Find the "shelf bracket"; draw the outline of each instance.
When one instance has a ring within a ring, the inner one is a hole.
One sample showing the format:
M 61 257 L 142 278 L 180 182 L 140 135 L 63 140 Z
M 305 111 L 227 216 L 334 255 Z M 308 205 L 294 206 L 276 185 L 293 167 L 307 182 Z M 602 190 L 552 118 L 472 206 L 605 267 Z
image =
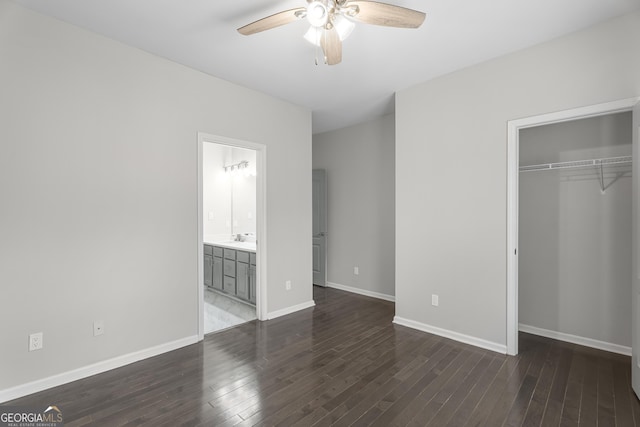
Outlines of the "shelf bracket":
M 599 163 L 599 174 L 601 191 L 604 195 L 605 191 L 604 177 L 603 168 L 603 164 L 601 160 L 597 163 Z

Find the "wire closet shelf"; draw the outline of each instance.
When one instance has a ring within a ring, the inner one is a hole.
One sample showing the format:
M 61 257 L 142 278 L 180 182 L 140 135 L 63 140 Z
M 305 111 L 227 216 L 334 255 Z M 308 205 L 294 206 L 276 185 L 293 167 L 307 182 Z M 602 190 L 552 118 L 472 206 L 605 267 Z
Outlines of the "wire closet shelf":
M 632 163 L 632 156 L 623 156 L 619 157 L 612 157 L 596 159 L 570 161 L 532 165 L 519 166 L 519 172 L 529 172 L 555 170 L 592 167 L 598 168 L 601 191 L 604 192 L 606 188 L 604 182 L 604 172 L 603 168 L 606 166 L 620 166 L 630 164 Z

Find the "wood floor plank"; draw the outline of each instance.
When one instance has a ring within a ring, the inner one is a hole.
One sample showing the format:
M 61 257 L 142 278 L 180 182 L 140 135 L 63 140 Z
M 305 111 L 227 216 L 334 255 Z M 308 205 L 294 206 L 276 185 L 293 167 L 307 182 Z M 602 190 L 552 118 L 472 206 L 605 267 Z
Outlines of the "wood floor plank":
M 479 362 L 466 376 L 462 382 L 458 384 L 449 397 L 442 395 L 445 400 L 441 402 L 441 405 L 434 417 L 430 420 L 429 425 L 436 426 L 441 426 L 445 425 L 449 422 L 463 402 L 475 387 L 483 374 L 489 367 L 495 358 L 489 351 L 484 354 Z M 413 419 L 423 419 L 419 414 Z
M 416 376 L 416 378 L 411 378 L 403 382 L 392 392 L 386 395 L 374 408 L 381 413 L 375 418 L 369 415 L 374 413 L 374 411 L 369 411 L 360 419 L 353 424 L 354 426 L 363 425 L 369 425 L 369 420 L 374 421 L 370 425 L 377 427 L 385 427 L 390 425 L 394 419 L 402 414 L 405 410 L 421 393 L 435 382 L 441 384 L 447 381 L 473 353 L 465 349 L 454 349 L 450 354 L 452 355 L 443 359 L 431 369 L 421 376 Z
M 631 374 L 629 367 L 622 363 L 616 362 L 613 365 L 614 398 L 614 408 L 616 423 L 618 425 L 633 425 L 634 423 L 633 414 L 631 408 L 631 396 L 629 392 L 630 386 L 628 378 L 630 378 Z
M 584 374 L 580 408 L 579 425 L 581 427 L 588 427 L 597 426 L 597 413 L 598 391 L 598 364 L 596 356 L 590 355 L 585 355 L 585 374 Z
M 450 427 L 464 426 L 466 424 L 474 410 L 493 382 L 498 372 L 503 368 L 506 358 L 499 355 L 493 355 L 493 359 L 490 365 L 482 374 L 476 385 L 472 388 L 462 403 L 457 409 L 450 420 L 446 425 Z
M 387 350 L 382 353 L 377 355 L 377 357 L 371 358 L 371 350 L 363 352 L 349 363 L 345 365 L 345 369 L 340 371 L 344 375 L 336 374 L 331 375 L 335 370 L 326 374 L 331 377 L 330 381 L 307 393 L 297 396 L 286 405 L 280 408 L 275 412 L 260 421 L 270 425 L 289 425 L 289 423 L 284 421 L 293 413 L 305 407 L 308 408 L 318 395 L 321 396 L 320 401 L 328 400 L 339 393 L 357 383 L 361 376 L 366 376 L 370 373 L 388 369 L 393 360 L 393 355 L 395 351 L 391 342 L 387 338 L 385 346 L 378 346 L 375 348 L 383 348 Z M 254 417 L 248 424 L 258 419 Z
M 468 388 L 461 389 L 464 383 L 470 376 L 474 376 L 474 371 L 480 373 L 484 364 L 481 363 L 485 355 L 481 353 L 473 353 L 454 375 L 440 375 L 438 380 L 419 393 L 424 403 L 422 409 L 418 411 L 413 411 L 407 408 L 391 423 L 395 426 L 420 426 L 433 425 L 438 426 L 445 425 L 449 418 L 447 411 L 443 411 L 443 407 L 448 404 L 455 408 L 458 401 L 462 399 Z M 410 423 L 405 423 L 404 419 L 410 419 Z M 437 418 L 437 415 L 442 415 L 441 419 Z M 433 392 L 428 389 L 431 388 Z
M 474 426 L 487 425 L 487 419 L 493 414 L 497 407 L 507 407 L 501 399 L 506 392 L 508 397 L 510 397 L 509 393 L 515 393 L 519 387 L 519 380 L 523 379 L 533 357 L 535 350 L 523 351 L 520 357 L 516 358 L 507 358 L 501 369 L 494 378 L 490 388 L 486 391 L 481 400 L 477 405 L 464 426 Z
M 100 374 L 5 403 L 14 406 L 37 406 L 56 404 L 62 409 L 66 425 L 71 427 L 96 426 L 301 426 L 489 426 L 640 426 L 640 403 L 630 385 L 631 361 L 628 357 L 521 333 L 518 357 L 506 356 L 394 324 L 394 304 L 333 289 L 314 288 L 315 307 L 265 322 L 253 321 L 228 330 L 206 336 L 202 342 Z
M 631 383 L 631 378 L 627 376 L 628 386 L 629 397 L 631 408 L 632 417 L 634 426 L 640 426 L 640 405 L 636 404 L 638 401 L 638 397 L 632 388 Z M 626 364 L 623 365 L 626 366 Z
M 553 381 L 542 422 L 542 425 L 559 425 L 562 413 L 563 404 L 570 368 L 572 353 L 570 349 L 562 348 L 560 354 L 558 364 Z
M 541 345 L 537 350 L 524 379 L 507 415 L 504 425 L 506 426 L 513 427 L 522 425 L 531 403 L 541 373 L 544 368 L 551 345 Z
M 564 398 L 560 424 L 561 427 L 579 426 L 580 407 L 583 388 L 584 375 L 584 371 L 586 363 L 584 356 L 578 352 L 574 351 Z
M 401 360 L 408 360 L 408 358 L 429 341 L 423 342 L 421 346 L 419 340 L 408 340 L 403 343 L 393 346 L 393 353 L 389 352 L 385 357 L 377 361 L 373 369 L 368 372 L 362 372 L 358 374 L 358 381 L 345 388 L 334 388 L 328 392 L 323 393 L 318 397 L 309 402 L 302 407 L 285 418 L 280 424 L 288 426 L 293 424 L 304 425 L 312 425 L 329 414 L 328 408 L 335 408 L 331 402 L 347 403 L 349 406 L 349 400 L 353 399 L 353 395 L 360 393 L 368 385 L 377 384 L 385 378 L 389 378 L 401 370 L 398 360 L 395 356 L 395 353 L 399 352 L 403 355 Z
M 615 417 L 613 375 L 612 363 L 608 360 L 598 359 L 598 401 L 597 406 L 598 412 L 597 416 L 598 426 L 616 426 Z
M 355 387 L 347 393 L 338 396 L 323 406 L 327 409 L 332 409 L 327 414 L 325 420 L 318 424 L 323 424 L 329 419 L 331 424 L 338 426 L 349 426 L 364 414 L 385 396 L 389 391 L 394 389 L 417 373 L 428 368 L 429 364 L 435 364 L 449 353 L 450 347 L 446 346 L 439 338 L 425 342 L 430 345 L 426 346 L 415 353 L 411 352 L 406 355 L 414 358 L 412 362 L 406 362 L 404 356 L 394 365 L 394 370 L 390 370 L 377 377 L 365 379 Z

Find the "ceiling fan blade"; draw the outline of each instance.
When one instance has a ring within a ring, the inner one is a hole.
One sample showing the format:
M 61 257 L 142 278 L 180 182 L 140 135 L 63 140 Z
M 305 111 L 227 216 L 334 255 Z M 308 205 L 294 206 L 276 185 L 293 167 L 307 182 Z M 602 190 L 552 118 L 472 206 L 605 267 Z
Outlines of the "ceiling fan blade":
M 339 37 L 338 32 L 335 27 L 331 27 L 331 29 L 326 29 L 323 34 L 320 41 L 321 45 L 323 51 L 328 65 L 334 65 L 340 63 L 342 59 L 342 43 Z
M 240 34 L 246 35 L 250 35 L 284 25 L 297 20 L 304 16 L 307 8 L 301 7 L 280 12 L 258 20 L 237 29 Z
M 398 6 L 372 1 L 360 0 L 347 1 L 347 7 L 352 6 L 358 6 L 359 12 L 354 16 L 348 16 L 353 20 L 369 24 L 393 27 L 408 28 L 418 28 L 424 21 L 426 14 L 422 12 Z

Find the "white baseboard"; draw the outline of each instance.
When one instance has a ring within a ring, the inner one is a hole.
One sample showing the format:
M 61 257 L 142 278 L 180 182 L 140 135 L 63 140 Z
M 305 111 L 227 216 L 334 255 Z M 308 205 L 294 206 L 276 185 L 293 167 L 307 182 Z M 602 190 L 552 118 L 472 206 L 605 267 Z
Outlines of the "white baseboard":
M 366 296 L 384 300 L 392 302 L 395 302 L 395 296 L 362 289 L 354 287 L 344 285 L 327 281 L 326 283 L 327 287 L 345 291 Z
M 5 402 L 25 396 L 74 381 L 85 378 L 114 369 L 145 359 L 184 347 L 198 342 L 198 336 L 191 336 L 167 343 L 120 356 L 49 377 L 13 387 L 8 389 L 0 390 L 0 403 Z
M 397 324 L 447 338 L 457 341 L 503 354 L 506 354 L 507 350 L 506 345 L 500 344 L 475 337 L 444 329 L 419 322 L 395 316 L 393 322 Z
M 274 319 L 283 316 L 305 309 L 310 308 L 315 306 L 315 302 L 313 300 L 293 306 L 267 313 L 267 320 Z
M 540 328 L 523 324 L 519 324 L 519 331 L 545 337 L 567 342 L 593 348 L 628 356 L 631 356 L 632 349 L 629 347 L 588 338 L 560 332 Z

